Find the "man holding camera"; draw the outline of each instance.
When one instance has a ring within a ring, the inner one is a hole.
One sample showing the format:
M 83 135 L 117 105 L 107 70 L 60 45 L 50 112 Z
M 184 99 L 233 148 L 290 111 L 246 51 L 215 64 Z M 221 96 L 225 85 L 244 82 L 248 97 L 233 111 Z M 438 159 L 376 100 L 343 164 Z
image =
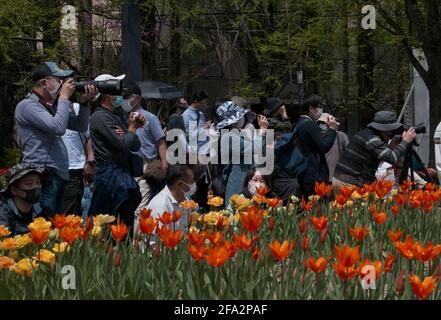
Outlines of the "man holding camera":
M 142 199 L 140 191 L 131 171 L 132 153 L 140 151 L 141 141 L 136 134 L 137 129 L 142 128 L 146 121 L 145 117 L 141 114 L 130 113 L 127 127 L 126 122 L 118 112 L 123 106 L 122 91 L 120 95 L 100 94 L 96 97 L 100 105 L 92 115 L 90 123 L 90 133 L 96 164 L 94 184 L 94 190 L 89 211 L 89 215 L 108 213 L 116 216 L 129 227 L 133 227 L 134 221 L 134 213 Z M 105 81 L 115 79 L 123 80 L 124 76 L 116 77 L 109 75 L 100 75 L 94 81 Z
M 50 216 L 63 211 L 63 197 L 64 187 L 69 178 L 69 163 L 67 150 L 62 138 L 67 129 L 81 132 L 86 131 L 89 123 L 90 110 L 87 104 L 97 93 L 95 87 L 90 85 L 86 86 L 85 92 L 79 99 L 80 106 L 78 116 L 74 111 L 71 99 L 76 90 L 73 70 L 62 70 L 53 62 L 44 62 L 37 66 L 33 72 L 32 77 L 34 84 L 31 92 L 16 106 L 15 117 L 20 145 L 23 157 L 22 162 L 30 164 L 47 169 L 47 177 L 43 182 L 40 203 L 44 211 Z
M 416 136 L 416 132 L 413 127 L 402 133 L 401 142 L 395 148 L 391 148 L 388 143 L 396 134 L 398 130 L 402 129 L 403 125 L 397 121 L 395 113 L 388 111 L 381 111 L 376 113 L 372 122 L 364 129 L 355 134 L 350 141 L 336 167 L 333 179 L 333 190 L 337 193 L 342 186 L 351 185 L 361 187 L 365 184 L 374 182 L 376 178 L 375 173 L 381 161 L 396 165 L 401 157 L 405 154 L 409 144 L 413 142 Z

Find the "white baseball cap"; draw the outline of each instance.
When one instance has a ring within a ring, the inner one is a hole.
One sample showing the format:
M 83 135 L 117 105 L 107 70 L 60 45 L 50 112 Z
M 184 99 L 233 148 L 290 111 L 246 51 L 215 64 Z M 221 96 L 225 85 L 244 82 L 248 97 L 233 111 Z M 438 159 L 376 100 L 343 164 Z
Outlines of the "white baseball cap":
M 103 74 L 98 76 L 93 80 L 98 81 L 116 80 L 122 80 L 124 79 L 126 75 L 124 74 L 116 77 L 109 74 Z M 95 96 L 94 101 L 96 101 L 100 97 L 100 93 L 99 93 Z

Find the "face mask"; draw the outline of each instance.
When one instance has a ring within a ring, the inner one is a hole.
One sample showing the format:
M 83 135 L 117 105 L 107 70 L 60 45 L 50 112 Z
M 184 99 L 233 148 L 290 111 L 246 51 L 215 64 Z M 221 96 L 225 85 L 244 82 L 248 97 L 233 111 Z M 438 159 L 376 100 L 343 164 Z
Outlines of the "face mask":
M 253 196 L 257 194 L 257 188 L 259 188 L 263 187 L 263 183 L 259 182 L 250 181 L 248 184 L 248 189 L 249 193 Z
M 112 101 L 112 103 L 114 107 L 114 108 L 118 108 L 122 106 L 123 102 L 123 100 L 124 100 L 122 96 L 117 96 L 117 98 L 116 99 Z
M 323 109 L 321 108 L 317 108 L 315 112 L 314 113 L 314 120 L 316 121 L 321 117 L 323 113 Z
M 34 204 L 38 202 L 41 194 L 41 188 L 36 188 L 27 190 L 19 189 L 24 192 L 25 192 L 25 197 L 21 198 L 22 197 L 19 197 L 28 203 L 30 204 Z
M 131 101 L 127 99 L 123 99 L 121 108 L 127 113 L 130 113 L 132 111 L 133 107 L 131 104 Z
M 188 184 L 184 182 L 184 184 L 185 184 L 189 187 L 190 187 L 189 191 L 185 192 L 184 193 L 184 194 L 186 197 L 190 197 L 194 195 L 196 191 L 197 187 L 195 181 L 193 184 L 189 185 Z
M 58 98 L 59 93 L 61 90 L 62 83 L 60 81 L 57 85 L 57 87 L 53 90 L 48 90 L 50 96 L 53 102 L 54 101 Z

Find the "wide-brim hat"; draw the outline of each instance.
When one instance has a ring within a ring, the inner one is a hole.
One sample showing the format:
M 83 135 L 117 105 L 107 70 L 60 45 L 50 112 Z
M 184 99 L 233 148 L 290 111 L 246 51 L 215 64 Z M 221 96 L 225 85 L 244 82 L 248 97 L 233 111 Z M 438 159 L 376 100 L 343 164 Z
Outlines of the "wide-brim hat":
M 248 111 L 248 110 L 242 108 L 237 105 L 232 101 L 227 101 L 217 108 L 216 113 L 218 120 L 217 127 L 219 130 L 229 126 L 236 123 L 241 120 Z
M 36 173 L 40 175 L 44 173 L 45 172 L 45 168 L 41 167 L 37 167 L 31 164 L 27 164 L 21 163 L 9 169 L 8 173 L 6 173 L 6 175 L 7 185 L 1 190 L 0 191 L 0 195 L 5 195 L 12 184 L 28 174 L 32 173 Z
M 403 124 L 397 121 L 397 118 L 395 113 L 391 111 L 380 111 L 375 114 L 374 118 L 371 123 L 368 124 L 368 127 L 375 129 L 379 131 L 393 131 L 398 129 L 402 127 L 404 125 Z
M 269 98 L 267 102 L 267 109 L 265 110 L 265 114 L 268 115 L 269 115 L 280 107 L 286 103 L 281 99 L 276 97 L 273 98 Z

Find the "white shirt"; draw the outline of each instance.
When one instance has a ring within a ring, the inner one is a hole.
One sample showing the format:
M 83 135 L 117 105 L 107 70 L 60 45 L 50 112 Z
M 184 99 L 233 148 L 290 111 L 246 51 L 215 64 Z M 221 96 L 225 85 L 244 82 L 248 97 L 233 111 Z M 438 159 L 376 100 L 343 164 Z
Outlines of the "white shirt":
M 86 161 L 86 156 L 85 151 L 87 139 L 89 136 L 89 132 L 79 132 L 67 129 L 65 134 L 61 137 L 66 147 L 68 153 L 69 165 L 69 170 L 83 169 Z M 75 112 L 78 116 L 79 110 L 79 104 L 74 102 L 73 107 Z
M 152 210 L 151 215 L 154 219 L 159 218 L 165 211 L 172 213 L 175 211 L 181 211 L 182 215 L 181 219 L 176 223 L 176 228 L 182 231 L 186 231 L 187 227 L 189 209 L 183 209 L 179 207 L 179 202 L 174 198 L 169 189 L 166 185 L 150 202 L 146 208 Z
M 435 130 L 434 136 L 434 140 L 435 146 L 434 145 L 435 156 L 435 160 L 436 168 L 438 175 L 438 176 L 441 181 L 441 122 L 440 122 Z

